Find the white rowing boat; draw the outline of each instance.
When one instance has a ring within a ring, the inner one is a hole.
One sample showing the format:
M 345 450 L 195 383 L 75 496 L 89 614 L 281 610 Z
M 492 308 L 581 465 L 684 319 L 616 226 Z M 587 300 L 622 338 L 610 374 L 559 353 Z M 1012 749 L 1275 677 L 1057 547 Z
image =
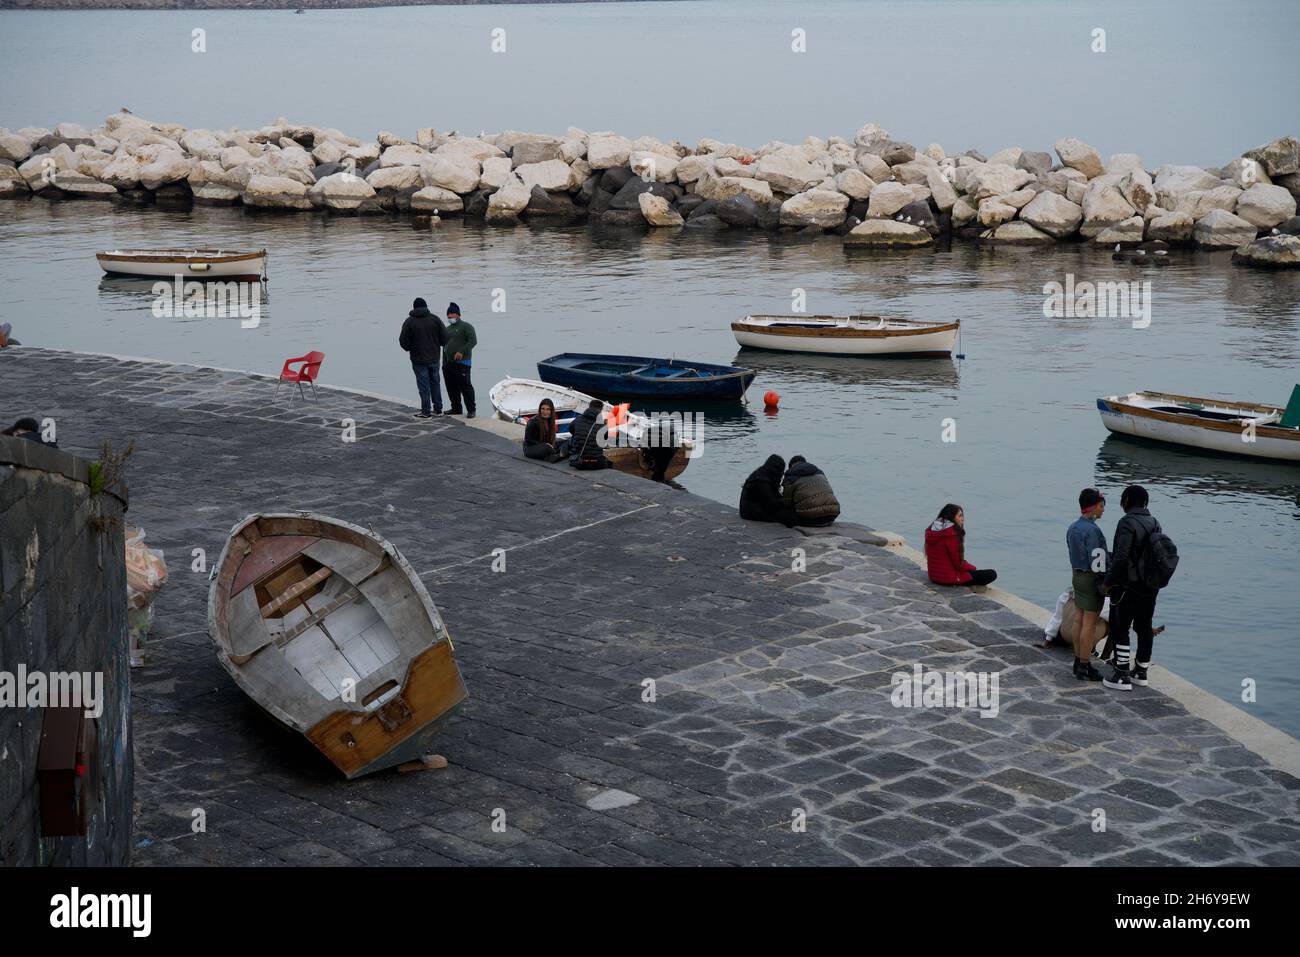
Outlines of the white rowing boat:
M 1234 455 L 1300 462 L 1300 386 L 1296 386 L 1287 409 L 1266 405 L 1186 396 L 1148 391 L 1098 398 L 1097 406 L 1106 429 L 1120 434 Z
M 494 385 L 489 392 L 489 398 L 499 419 L 523 425 L 536 414 L 542 400 L 549 398 L 555 406 L 557 422 L 557 438 L 566 437 L 573 418 L 596 398 L 576 390 L 532 379 L 507 377 Z M 618 470 L 650 477 L 652 470 L 641 454 L 641 446 L 646 445 L 646 437 L 653 425 L 648 417 L 635 412 L 628 412 L 624 421 L 611 431 L 616 435 L 621 432 L 625 437 L 622 443 L 605 447 L 605 454 Z M 694 449 L 694 441 L 684 436 L 666 471 L 666 478 L 673 479 L 685 470 Z
M 800 317 L 752 315 L 730 325 L 739 346 L 759 349 L 841 355 L 892 356 L 922 356 L 951 355 L 960 325 L 959 321 L 944 323 L 865 315 L 839 317 L 826 315 Z
M 423 757 L 447 714 L 467 696 L 447 630 L 418 575 L 393 545 L 372 532 L 318 513 L 251 514 L 233 528 L 217 562 L 209 597 L 209 631 L 222 664 L 242 690 L 273 717 L 306 738 L 349 778 Z
M 110 275 L 124 275 L 154 278 L 173 278 L 178 276 L 199 281 L 258 281 L 266 275 L 267 250 L 245 251 L 204 248 L 189 249 L 120 249 L 98 253 L 96 257 L 101 268 Z

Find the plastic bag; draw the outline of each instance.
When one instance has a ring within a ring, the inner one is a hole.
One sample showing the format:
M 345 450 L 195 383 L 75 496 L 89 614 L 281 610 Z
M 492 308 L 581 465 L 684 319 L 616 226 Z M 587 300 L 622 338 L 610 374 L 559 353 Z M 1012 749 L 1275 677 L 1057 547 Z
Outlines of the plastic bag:
M 128 614 L 128 628 L 130 636 L 130 661 L 132 668 L 144 664 L 140 644 L 151 628 L 154 617 L 152 603 L 168 578 L 163 551 L 146 547 L 144 530 L 135 526 L 128 525 L 126 529 L 126 559 Z

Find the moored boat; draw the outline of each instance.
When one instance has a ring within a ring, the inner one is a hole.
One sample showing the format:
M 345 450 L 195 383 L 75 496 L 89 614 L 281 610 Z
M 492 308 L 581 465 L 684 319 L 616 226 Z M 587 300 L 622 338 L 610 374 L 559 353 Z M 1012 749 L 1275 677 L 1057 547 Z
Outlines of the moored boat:
M 843 316 L 818 315 L 803 317 L 752 315 L 731 324 L 734 336 L 741 347 L 769 350 L 841 355 L 889 356 L 946 356 L 952 353 L 960 326 L 958 321 L 944 323 L 865 315 Z
M 417 574 L 392 544 L 370 531 L 315 512 L 252 514 L 234 526 L 217 562 L 209 596 L 208 623 L 221 662 L 242 690 L 281 723 L 303 735 L 349 778 L 423 757 L 447 712 L 467 697 L 448 632 Z
M 747 368 L 685 360 L 613 355 L 563 353 L 538 362 L 539 378 L 545 382 L 583 391 L 597 396 L 617 398 L 740 400 L 756 374 Z
M 1097 406 L 1106 429 L 1119 434 L 1234 455 L 1300 462 L 1300 389 L 1297 385 L 1285 409 L 1275 406 L 1187 396 L 1149 391 L 1097 398 Z
M 267 250 L 248 251 L 196 248 L 192 249 L 119 249 L 95 254 L 99 265 L 107 274 L 157 278 L 173 278 L 178 276 L 197 281 L 258 281 L 266 275 Z
M 499 420 L 525 425 L 536 412 L 543 398 L 549 398 L 556 407 L 557 437 L 567 437 L 572 419 L 595 398 L 581 392 L 537 380 L 508 377 L 494 385 L 488 393 Z M 614 443 L 605 448 L 605 454 L 617 470 L 650 478 L 653 469 L 641 452 L 654 425 L 649 418 L 637 412 L 627 412 L 622 421 L 610 428 Z M 694 439 L 683 436 L 664 474 L 667 479 L 675 479 L 686 469 L 694 450 Z M 611 413 L 607 409 L 606 422 Z

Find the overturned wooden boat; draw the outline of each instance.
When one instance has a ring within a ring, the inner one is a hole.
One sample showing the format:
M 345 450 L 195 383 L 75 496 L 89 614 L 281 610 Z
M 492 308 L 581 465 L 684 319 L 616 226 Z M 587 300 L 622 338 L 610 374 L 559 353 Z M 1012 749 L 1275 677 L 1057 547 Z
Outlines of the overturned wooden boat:
M 443 719 L 467 694 L 448 633 L 420 578 L 394 546 L 371 531 L 315 512 L 252 514 L 234 526 L 217 563 L 209 596 L 209 632 L 222 664 L 245 693 L 280 722 L 304 736 L 349 779 L 424 756 Z
M 524 426 L 535 415 L 542 400 L 549 398 L 555 406 L 557 423 L 557 438 L 567 437 L 574 417 L 594 401 L 594 397 L 576 390 L 533 379 L 507 377 L 494 385 L 489 392 L 489 398 L 499 419 Z M 654 426 L 650 419 L 640 413 L 628 412 L 621 422 L 609 427 L 615 443 L 604 448 L 606 456 L 618 470 L 651 479 L 653 466 L 642 451 Z M 665 472 L 666 479 L 674 479 L 684 472 L 693 454 L 694 440 L 688 436 L 680 436 L 680 442 Z M 608 424 L 611 409 L 607 406 L 605 416 Z
M 188 249 L 121 249 L 98 253 L 96 259 L 106 274 L 155 278 L 180 278 L 198 281 L 258 281 L 266 275 L 267 250 L 249 251 L 228 250 L 208 248 Z
M 841 355 L 888 356 L 946 356 L 952 353 L 960 326 L 959 320 L 947 323 L 865 315 L 843 316 L 817 315 L 804 317 L 752 315 L 730 325 L 739 346 L 766 350 Z
M 1096 401 L 1105 428 L 1119 434 L 1234 455 L 1300 462 L 1300 385 L 1296 385 L 1286 409 L 1275 406 L 1186 396 L 1150 391 L 1102 397 Z

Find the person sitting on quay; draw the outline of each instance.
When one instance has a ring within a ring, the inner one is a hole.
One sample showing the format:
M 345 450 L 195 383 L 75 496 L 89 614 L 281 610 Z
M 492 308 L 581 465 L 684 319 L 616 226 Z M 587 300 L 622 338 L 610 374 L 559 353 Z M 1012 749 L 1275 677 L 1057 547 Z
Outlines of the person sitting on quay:
M 595 398 L 583 412 L 574 417 L 570 424 L 569 457 L 569 466 L 580 469 L 600 469 L 611 467 L 613 463 L 605 456 L 601 436 L 604 426 L 602 422 L 603 401 Z
M 1104 677 L 1091 662 L 1093 641 L 1097 622 L 1103 608 L 1104 599 L 1101 588 L 1108 560 L 1107 543 L 1105 535 L 1097 524 L 1105 509 L 1106 499 L 1096 488 L 1085 488 L 1079 495 L 1080 517 L 1069 526 L 1066 536 L 1068 556 L 1072 571 L 1072 585 L 1074 601 L 1081 614 L 1079 627 L 1075 635 L 1073 675 L 1080 680 L 1101 681 Z
M 450 405 L 449 415 L 464 415 L 468 419 L 474 418 L 476 413 L 475 393 L 471 382 L 472 352 L 477 343 L 475 328 L 460 317 L 460 308 L 455 302 L 451 302 L 447 310 L 448 328 L 443 350 L 443 368 Z
M 526 457 L 553 463 L 566 456 L 567 450 L 563 441 L 557 439 L 557 422 L 554 404 L 550 398 L 542 398 L 537 412 L 526 424 L 523 442 L 523 450 Z
M 840 514 L 840 505 L 825 474 L 801 455 L 791 457 L 783 482 L 782 495 L 785 505 L 794 513 L 797 525 L 814 527 L 831 525 Z
M 796 517 L 792 509 L 787 506 L 781 494 L 780 485 L 785 468 L 784 458 L 772 453 L 763 464 L 749 475 L 742 486 L 739 507 L 740 516 L 746 520 L 764 522 L 779 522 L 789 527 L 794 527 Z
M 19 418 L 12 426 L 2 431 L 0 435 L 18 437 L 42 444 L 52 448 L 58 448 L 57 441 L 48 441 L 44 438 L 40 424 L 35 418 L 29 417 Z
M 441 319 L 428 310 L 426 301 L 422 298 L 416 298 L 400 332 L 399 343 L 402 349 L 409 353 L 421 402 L 421 410 L 415 417 L 426 418 L 442 414 L 442 399 L 439 372 L 440 351 L 448 336 Z
M 936 584 L 985 586 L 996 580 L 997 572 L 991 569 L 980 569 L 965 560 L 964 551 L 965 527 L 964 510 L 958 505 L 950 503 L 944 506 L 934 521 L 925 531 L 925 551 L 929 580 Z

